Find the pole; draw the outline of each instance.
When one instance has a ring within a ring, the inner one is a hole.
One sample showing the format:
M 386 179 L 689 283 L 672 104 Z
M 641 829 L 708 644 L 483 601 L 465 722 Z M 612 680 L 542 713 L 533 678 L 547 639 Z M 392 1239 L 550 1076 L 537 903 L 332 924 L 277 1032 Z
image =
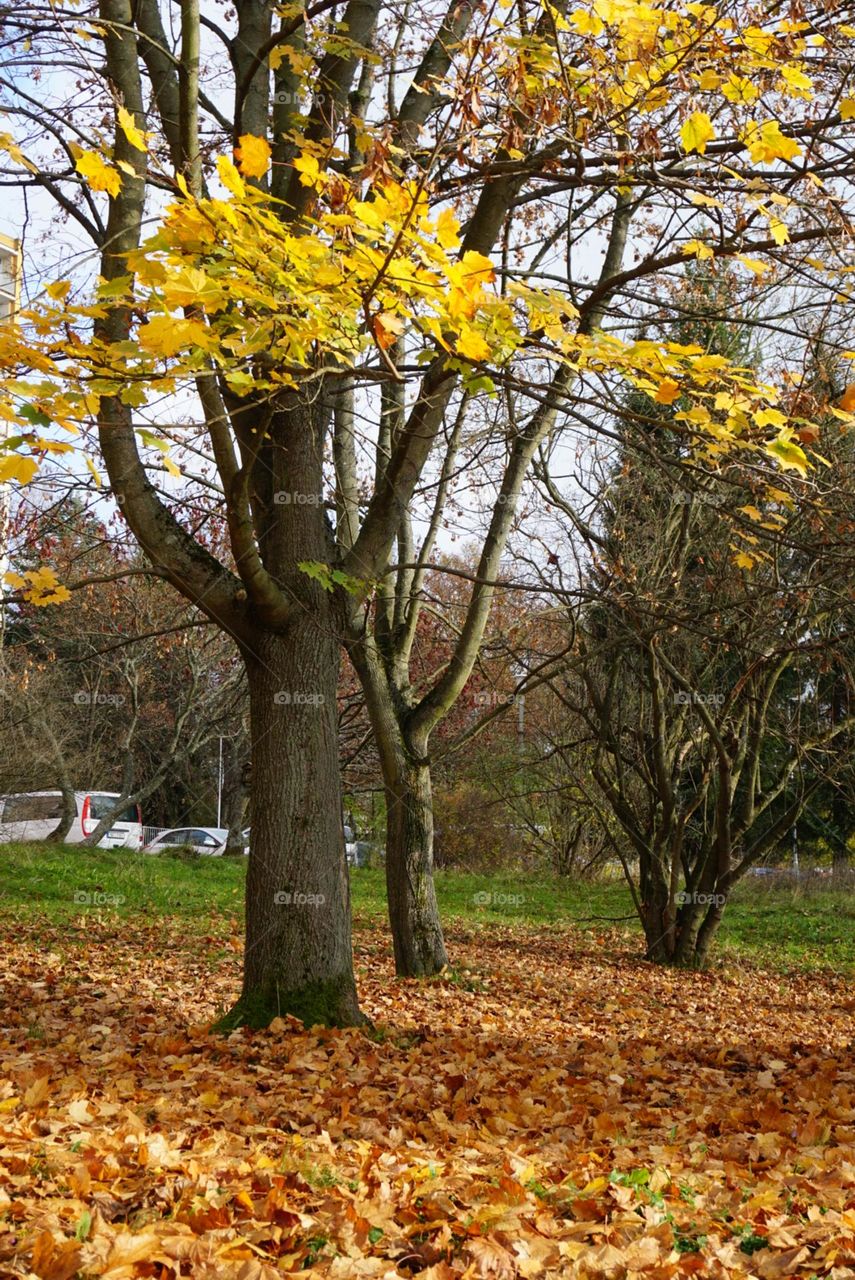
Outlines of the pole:
M 221 735 L 218 740 L 219 748 L 218 778 L 217 797 L 217 828 L 220 828 L 221 824 L 222 791 L 223 787 L 223 743 L 224 739 Z

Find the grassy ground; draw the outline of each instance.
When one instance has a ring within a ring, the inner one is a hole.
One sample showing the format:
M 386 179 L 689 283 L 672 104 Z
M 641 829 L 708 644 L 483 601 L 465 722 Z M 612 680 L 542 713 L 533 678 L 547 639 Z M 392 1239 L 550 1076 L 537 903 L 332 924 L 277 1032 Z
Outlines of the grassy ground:
M 0 846 L 0 913 L 30 922 L 37 917 L 56 923 L 91 913 L 139 918 L 178 917 L 200 932 L 209 932 L 218 917 L 228 920 L 241 913 L 245 861 L 237 859 L 154 857 L 123 852 L 32 844 Z M 717 955 L 725 959 L 754 961 L 784 969 L 828 969 L 843 973 L 855 971 L 855 896 L 828 888 L 801 888 L 748 879 L 739 886 L 726 914 Z M 621 881 L 593 884 L 541 878 L 447 872 L 436 875 L 442 918 L 490 928 L 499 925 L 573 927 L 595 937 L 604 933 L 631 946 L 640 935 L 627 888 Z M 352 871 L 354 912 L 357 924 L 379 923 L 385 915 L 385 890 L 381 870 Z

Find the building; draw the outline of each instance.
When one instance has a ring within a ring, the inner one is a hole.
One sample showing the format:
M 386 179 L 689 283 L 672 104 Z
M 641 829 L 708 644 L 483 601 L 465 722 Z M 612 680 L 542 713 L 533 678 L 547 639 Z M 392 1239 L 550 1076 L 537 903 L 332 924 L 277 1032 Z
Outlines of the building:
M 21 278 L 21 247 L 19 241 L 0 234 L 0 325 L 13 322 L 20 302 Z M 8 562 L 8 531 L 10 504 L 9 486 L 0 483 L 0 588 L 2 588 Z M 0 418 L 0 446 L 10 433 L 10 423 Z M 5 608 L 0 602 L 0 646 L 5 628 Z

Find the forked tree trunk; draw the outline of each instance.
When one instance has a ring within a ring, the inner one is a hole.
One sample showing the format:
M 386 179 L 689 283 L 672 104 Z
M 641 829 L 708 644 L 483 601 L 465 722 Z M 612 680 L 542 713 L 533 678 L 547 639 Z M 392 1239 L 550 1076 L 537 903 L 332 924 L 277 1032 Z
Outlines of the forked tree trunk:
M 426 759 L 427 743 L 407 742 L 402 724 L 407 712 L 399 691 L 394 692 L 373 639 L 360 635 L 347 646 L 362 684 L 382 770 L 387 810 L 386 837 L 386 866 L 387 900 L 397 976 L 422 977 L 439 973 L 448 963 L 433 878 L 433 816 L 430 767 Z
M 252 755 L 252 837 L 246 889 L 246 941 L 243 989 L 237 1004 L 219 1024 L 224 1029 L 238 1025 L 265 1026 L 276 1016 L 294 1015 L 307 1024 L 354 1025 L 365 1021 L 358 1008 L 352 962 L 350 893 L 342 826 L 336 702 L 339 650 L 334 628 L 322 626 L 307 613 L 301 616 L 284 636 L 260 631 L 252 652 L 244 652 L 249 684 Z
M 673 901 L 664 874 L 652 874 L 649 869 L 644 876 L 644 895 L 642 901 L 641 920 L 646 942 L 646 958 L 660 964 L 683 968 L 704 968 L 711 946 L 719 929 L 729 895 L 716 884 L 697 891 L 681 891 Z
M 418 977 L 433 975 L 441 971 L 448 963 L 435 889 L 433 870 L 433 847 L 434 833 L 430 769 L 427 763 L 412 758 L 400 745 L 395 753 L 394 766 L 386 780 L 387 825 L 386 876 L 389 915 L 392 931 L 396 971 L 399 976 Z

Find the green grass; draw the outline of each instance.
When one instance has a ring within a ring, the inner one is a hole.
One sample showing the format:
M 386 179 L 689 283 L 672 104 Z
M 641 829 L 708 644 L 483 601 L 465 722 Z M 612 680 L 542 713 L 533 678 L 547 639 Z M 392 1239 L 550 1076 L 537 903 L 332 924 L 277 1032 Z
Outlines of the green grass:
M 242 916 L 245 860 L 201 858 L 189 861 L 116 851 L 32 844 L 0 846 L 0 912 L 7 919 L 44 919 L 58 923 L 95 912 L 146 918 L 179 917 L 194 931 L 207 930 L 212 916 Z M 740 883 L 726 913 L 715 955 L 721 959 L 754 961 L 782 969 L 832 969 L 846 974 L 855 970 L 855 895 L 823 886 L 809 890 L 748 879 Z M 523 925 L 572 926 L 597 935 L 616 922 L 631 948 L 640 940 L 639 925 L 629 917 L 633 908 L 627 887 L 620 880 L 593 884 L 551 878 L 438 872 L 435 880 L 443 919 L 489 928 Z M 381 870 L 361 869 L 350 873 L 356 922 L 383 922 L 386 913 L 384 878 Z

